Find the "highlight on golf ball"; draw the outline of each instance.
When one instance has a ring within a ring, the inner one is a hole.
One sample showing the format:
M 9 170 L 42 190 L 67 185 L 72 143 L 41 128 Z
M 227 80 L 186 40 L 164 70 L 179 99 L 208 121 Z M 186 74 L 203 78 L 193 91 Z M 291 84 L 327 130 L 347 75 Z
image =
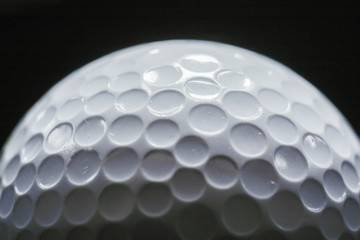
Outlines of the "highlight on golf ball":
M 359 195 L 360 155 L 358 138 L 345 118 L 326 97 L 307 81 L 285 66 L 271 59 L 245 49 L 221 43 L 195 40 L 170 40 L 139 45 L 112 53 L 77 70 L 58 83 L 41 98 L 19 123 L 3 148 L 0 171 L 1 180 L 0 201 L 0 240 L 11 240 L 228 240 L 243 239 L 280 240 L 359 239 L 360 218 Z

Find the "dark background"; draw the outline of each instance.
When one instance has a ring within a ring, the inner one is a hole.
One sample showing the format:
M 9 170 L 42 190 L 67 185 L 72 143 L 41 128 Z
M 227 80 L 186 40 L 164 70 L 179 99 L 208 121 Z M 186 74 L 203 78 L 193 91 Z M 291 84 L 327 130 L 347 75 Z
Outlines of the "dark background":
M 96 1 L 68 0 L 0 0 L 0 105 L 1 109 L 0 126 L 0 146 L 28 108 L 55 83 L 72 71 L 92 60 L 118 49 L 149 41 L 179 38 L 189 38 L 213 40 L 237 45 L 269 56 L 285 64 L 303 76 L 327 95 L 349 120 L 359 135 L 360 129 L 360 94 L 358 89 L 360 78 L 360 10 L 356 0 L 352 1 L 347 0 L 329 1 L 319 4 L 298 0 L 296 4 L 285 1 L 270 1 L 266 2 L 256 1 L 174 1 L 170 0 L 161 2 L 151 1 L 114 1 L 102 0 Z

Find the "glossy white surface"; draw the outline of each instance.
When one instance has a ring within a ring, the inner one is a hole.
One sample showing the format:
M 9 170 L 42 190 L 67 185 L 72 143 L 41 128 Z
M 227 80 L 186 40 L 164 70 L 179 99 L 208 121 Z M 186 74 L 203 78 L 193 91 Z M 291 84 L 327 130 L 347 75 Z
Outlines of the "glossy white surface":
M 304 79 L 286 67 L 266 57 L 238 47 L 209 41 L 173 40 L 140 45 L 109 54 L 79 69 L 61 81 L 40 99 L 19 123 L 4 148 L 1 162 L 0 235 L 4 240 L 95 239 L 181 239 L 186 240 L 239 239 L 246 235 L 250 239 L 297 239 L 304 235 L 307 240 L 318 239 L 322 236 L 326 239 L 355 239 L 359 237 L 360 220 L 359 193 L 360 155 L 358 138 L 342 115 L 327 98 Z

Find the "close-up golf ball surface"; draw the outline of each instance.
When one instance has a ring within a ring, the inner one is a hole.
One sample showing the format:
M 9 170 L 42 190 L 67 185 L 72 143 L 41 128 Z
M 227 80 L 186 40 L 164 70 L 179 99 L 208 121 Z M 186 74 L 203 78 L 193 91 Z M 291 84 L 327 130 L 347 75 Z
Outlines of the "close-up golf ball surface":
M 3 148 L 0 171 L 1 180 L 0 197 L 0 240 L 152 240 L 222 240 L 243 239 L 280 240 L 359 239 L 360 217 L 359 196 L 360 155 L 358 138 L 345 118 L 326 97 L 307 81 L 285 66 L 264 56 L 242 48 L 216 42 L 192 40 L 169 40 L 139 45 L 109 54 L 75 71 L 57 84 L 41 98 L 19 123 Z

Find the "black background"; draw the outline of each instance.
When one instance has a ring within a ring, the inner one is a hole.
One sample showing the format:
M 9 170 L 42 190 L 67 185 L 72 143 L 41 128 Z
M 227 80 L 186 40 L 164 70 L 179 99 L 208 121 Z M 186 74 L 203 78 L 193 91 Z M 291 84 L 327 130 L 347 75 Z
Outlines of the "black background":
M 74 70 L 92 60 L 118 49 L 150 41 L 180 38 L 193 38 L 219 41 L 236 45 L 267 55 L 285 64 L 303 76 L 327 95 L 349 120 L 357 132 L 360 133 L 360 95 L 359 91 L 360 49 L 360 10 L 357 1 L 328 1 L 322 4 L 300 1 L 296 4 L 285 1 L 270 1 L 266 2 L 254 1 L 170 1 L 116 1 L 101 0 L 97 1 L 65 0 L 29 0 L 25 3 L 21 0 L 0 0 L 0 105 L 1 109 L 0 122 L 0 144 L 2 144 L 25 112 L 55 83 Z

